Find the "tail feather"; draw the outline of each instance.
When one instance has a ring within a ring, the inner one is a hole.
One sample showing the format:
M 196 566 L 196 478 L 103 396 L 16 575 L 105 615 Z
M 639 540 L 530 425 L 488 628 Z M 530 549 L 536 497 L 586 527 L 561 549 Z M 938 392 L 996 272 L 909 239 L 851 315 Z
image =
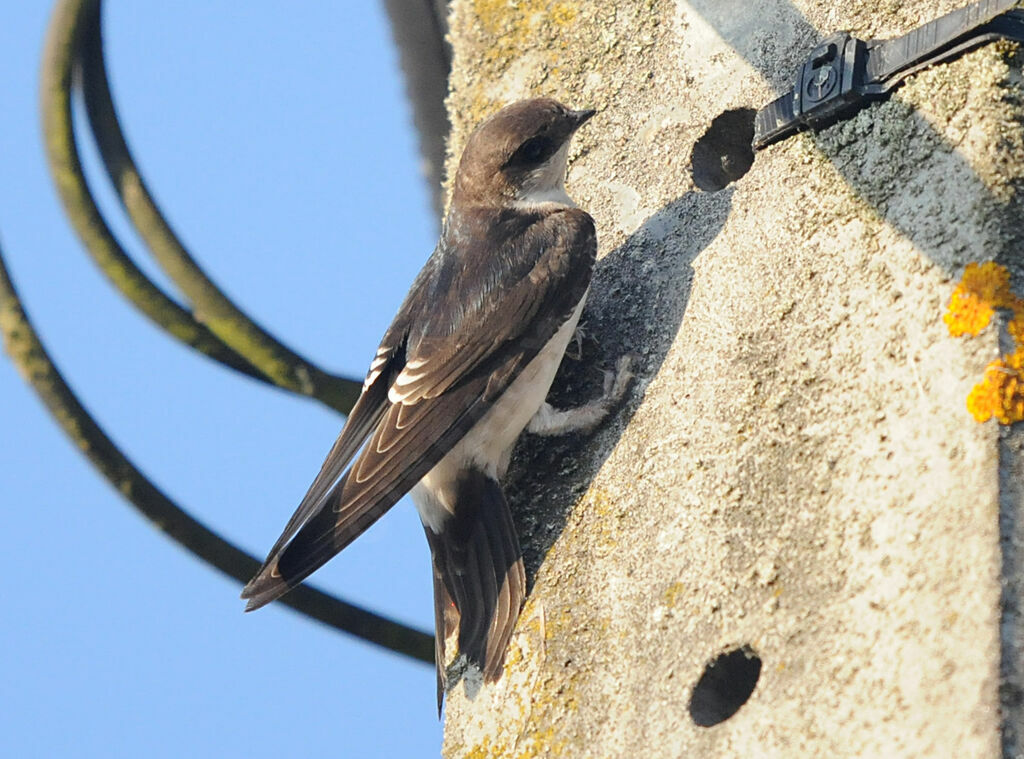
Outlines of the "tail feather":
M 454 631 L 458 622 L 458 615 L 452 599 L 444 583 L 442 572 L 435 559 L 436 555 L 433 549 L 432 533 L 430 529 L 425 527 L 427 538 L 432 550 L 432 558 L 435 624 L 435 661 L 437 676 L 437 702 L 438 714 L 440 718 L 445 688 L 445 677 L 446 645 L 447 639 Z
M 493 681 L 499 678 L 503 669 L 505 654 L 526 595 L 526 580 L 521 550 L 507 504 L 503 512 L 504 528 L 500 530 L 493 530 L 489 532 L 493 552 L 503 557 L 501 564 L 508 567 L 503 578 L 498 577 L 499 589 L 496 609 L 488 635 L 488 643 L 484 658 L 488 665 L 484 672 L 486 680 Z
M 466 572 L 455 585 L 463 591 L 456 598 L 456 604 L 460 612 L 459 649 L 470 661 L 481 666 L 486 658 L 487 636 L 492 618 L 497 609 L 498 584 L 501 580 L 495 578 L 496 570 L 502 557 L 492 554 L 484 536 L 484 540 L 472 539 L 466 547 Z
M 451 630 L 443 613 L 453 605 L 458 614 L 458 650 L 470 663 L 479 668 L 487 682 L 496 681 L 502 673 L 508 645 L 526 594 L 526 584 L 521 551 L 506 499 L 497 481 L 480 472 L 467 470 L 457 483 L 455 496 L 456 512 L 438 534 L 427 527 L 426 532 L 431 549 L 435 578 L 435 621 L 439 643 L 437 648 L 439 694 L 443 695 L 444 638 Z

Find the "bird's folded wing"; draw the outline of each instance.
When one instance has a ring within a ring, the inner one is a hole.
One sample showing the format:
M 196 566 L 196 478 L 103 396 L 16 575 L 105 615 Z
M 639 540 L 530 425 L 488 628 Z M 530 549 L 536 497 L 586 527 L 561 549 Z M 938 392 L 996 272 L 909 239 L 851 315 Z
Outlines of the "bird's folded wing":
M 592 221 L 583 211 L 570 209 L 540 218 L 526 229 L 516 252 L 532 256 L 532 266 L 503 281 L 489 282 L 487 292 L 476 293 L 454 282 L 453 291 L 464 299 L 458 318 L 436 328 L 420 329 L 411 324 L 405 345 L 390 355 L 405 361 L 400 371 L 396 361 L 376 377 L 372 366 L 368 379 L 372 378 L 311 489 L 258 574 L 242 591 L 253 609 L 278 597 L 328 560 L 375 521 L 436 464 L 480 418 L 565 321 L 589 286 L 596 246 Z M 395 321 L 396 325 L 412 307 L 429 310 L 431 305 L 414 302 L 418 292 L 427 292 L 429 283 L 421 276 Z M 334 482 L 372 428 L 372 434 L 350 471 Z M 389 377 L 393 377 L 387 401 L 380 397 Z
M 395 324 L 385 335 L 369 370 L 360 396 L 350 412 L 345 425 L 324 461 L 319 472 L 254 578 L 243 588 L 242 597 L 251 600 L 247 609 L 259 608 L 253 597 L 258 580 L 273 572 L 273 565 L 289 542 L 320 508 L 331 491 L 338 483 L 344 470 L 380 422 L 388 408 L 388 388 L 403 364 L 403 346 L 395 343 L 396 333 L 405 341 L 400 329 L 401 324 Z

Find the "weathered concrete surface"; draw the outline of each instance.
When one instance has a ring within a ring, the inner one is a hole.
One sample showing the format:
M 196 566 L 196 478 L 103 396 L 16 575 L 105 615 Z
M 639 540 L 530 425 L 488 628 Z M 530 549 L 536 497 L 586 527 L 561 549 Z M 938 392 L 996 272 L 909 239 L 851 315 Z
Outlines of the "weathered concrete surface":
M 588 309 L 582 362 L 567 361 L 560 389 L 566 401 L 597 386 L 600 367 L 628 349 L 642 355 L 639 382 L 628 406 L 596 437 L 549 442 L 529 438 L 520 447 L 511 484 L 533 585 L 501 682 L 478 691 L 459 682 L 448 695 L 445 756 L 556 756 L 995 757 L 1001 754 L 1001 691 L 1008 725 L 1020 725 L 1018 626 L 1021 441 L 969 416 L 964 400 L 1000 348 L 998 323 L 973 338 L 952 338 L 942 320 L 946 305 L 967 261 L 1001 260 L 1019 285 L 1020 181 L 1024 168 L 1020 75 L 1014 47 L 999 43 L 914 78 L 896 97 L 816 136 L 795 137 L 760 154 L 748 174 L 719 193 L 698 192 L 690 176 L 690 152 L 713 118 L 729 108 L 757 107 L 775 97 L 816 38 L 843 27 L 866 36 L 894 36 L 963 2 L 808 4 L 670 0 L 514 3 L 455 0 L 451 19 L 455 61 L 450 106 L 456 155 L 470 126 L 505 102 L 541 93 L 602 111 L 578 137 L 568 190 L 597 220 L 602 256 Z M 734 716 L 712 727 L 698 727 L 687 709 L 694 685 L 715 655 L 746 644 L 764 662 L 755 691 Z M 1006 572 L 1006 612 L 1001 611 L 1001 575 Z M 1008 728 L 1003 748 L 1014 751 L 1015 732 Z

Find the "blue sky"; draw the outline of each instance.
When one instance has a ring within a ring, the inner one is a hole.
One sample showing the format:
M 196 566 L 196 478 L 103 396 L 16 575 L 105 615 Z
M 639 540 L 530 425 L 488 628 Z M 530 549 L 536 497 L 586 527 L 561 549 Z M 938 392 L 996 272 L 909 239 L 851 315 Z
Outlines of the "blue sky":
M 138 757 L 431 756 L 440 750 L 432 669 L 351 639 L 279 607 L 243 615 L 238 586 L 172 544 L 134 513 L 73 448 L 5 358 L 0 363 L 0 417 L 3 427 L 0 587 L 0 756 Z M 432 248 L 436 232 L 388 27 L 378 3 L 297 3 L 107 3 L 104 20 L 111 85 L 130 145 L 161 206 L 196 257 L 237 302 L 289 344 L 331 370 L 360 376 L 411 280 Z M 0 136 L 0 233 L 9 267 L 44 341 L 84 403 L 139 467 L 182 504 L 253 553 L 262 555 L 273 542 L 315 473 L 343 421 L 331 411 L 244 379 L 175 344 L 123 301 L 94 269 L 63 216 L 45 164 L 38 115 L 37 81 L 48 3 L 12 3 L 0 28 L 5 63 L 0 89 L 5 117 Z M 428 630 L 432 624 L 429 554 L 415 513 L 405 501 L 313 578 L 319 586 Z M 141 263 L 149 267 L 94 162 L 91 175 L 120 236 Z

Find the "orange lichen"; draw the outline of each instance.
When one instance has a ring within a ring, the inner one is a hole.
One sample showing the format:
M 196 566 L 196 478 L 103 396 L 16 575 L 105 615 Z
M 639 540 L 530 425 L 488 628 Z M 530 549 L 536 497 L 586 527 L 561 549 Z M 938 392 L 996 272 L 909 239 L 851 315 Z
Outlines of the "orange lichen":
M 954 291 L 944 320 L 952 336 L 976 335 L 989 324 L 996 309 L 1007 309 L 1013 313 L 1006 330 L 1015 343 L 1015 351 L 991 362 L 986 368 L 982 382 L 974 386 L 967 398 L 967 409 L 977 421 L 982 422 L 994 418 L 1005 425 L 1024 420 L 1024 301 L 1011 290 L 1009 284 L 1009 272 L 1005 267 L 993 262 L 967 264 L 961 281 Z
M 1017 345 L 1024 345 L 1024 301 L 1018 298 L 1014 298 L 1013 303 L 1009 306 L 1013 312 L 1013 316 L 1007 326 L 1008 332 Z
M 1001 423 L 1005 425 L 1024 420 L 1024 379 L 1021 374 L 1024 367 L 1024 349 L 1019 349 L 1014 353 L 994 361 L 986 367 L 983 381 L 975 386 L 970 393 L 967 400 L 967 409 L 977 421 L 982 422 L 994 417 Z
M 976 335 L 989 324 L 996 308 L 1011 308 L 1020 302 L 1009 289 L 1009 273 L 1006 268 L 993 262 L 987 262 L 980 264 L 972 262 L 967 265 L 962 278 L 951 298 L 944 320 L 952 336 L 957 337 L 965 334 Z

